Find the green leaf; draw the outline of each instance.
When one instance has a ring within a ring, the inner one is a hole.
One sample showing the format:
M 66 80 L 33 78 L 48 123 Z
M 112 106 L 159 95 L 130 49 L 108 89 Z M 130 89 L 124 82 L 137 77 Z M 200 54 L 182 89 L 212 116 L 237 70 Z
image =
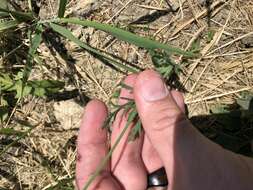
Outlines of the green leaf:
M 200 39 L 196 39 L 198 40 L 195 40 L 192 44 L 190 48 L 190 51 L 194 53 L 197 53 L 201 50 L 200 45 Z
M 8 106 L 0 106 L 0 123 L 3 123 L 8 117 Z
M 43 88 L 48 89 L 62 88 L 64 86 L 64 82 L 59 81 L 55 80 L 32 80 L 34 81 L 29 81 L 29 85 L 30 85 L 35 88 L 39 87 Z
M 17 81 L 14 84 L 14 86 L 7 90 L 10 91 L 16 91 L 16 95 L 15 98 L 21 98 L 26 96 L 29 95 L 32 89 L 32 87 L 28 86 L 24 86 L 23 88 L 23 84 L 21 80 Z
M 14 86 L 14 82 L 13 81 L 8 74 L 0 74 L 0 84 L 1 90 L 7 90 Z
M 134 88 L 122 82 L 118 85 L 121 86 L 119 87 L 132 91 L 133 89 Z
M 7 0 L 1 0 L 0 3 L 0 8 L 5 9 L 9 8 L 8 7 L 8 3 Z
M 11 135 L 20 136 L 24 134 L 24 132 L 13 130 L 15 129 L 9 128 L 4 128 L 0 129 L 0 135 L 5 135 L 10 136 Z
M 120 95 L 120 91 L 122 90 L 118 89 L 113 93 L 113 94 L 111 98 L 118 99 Z
M 25 88 L 26 84 L 27 81 L 30 75 L 33 65 L 34 56 L 42 40 L 42 27 L 41 25 L 37 25 L 35 30 L 35 34 L 31 40 L 30 45 L 29 51 L 28 53 L 27 62 L 25 68 L 23 72 L 23 88 Z
M 23 22 L 30 21 L 34 19 L 33 15 L 30 13 L 21 12 L 17 11 L 11 11 L 7 9 L 1 8 L 0 9 L 0 13 L 3 12 L 1 13 L 6 13 L 12 16 L 17 20 L 21 22 Z
M 168 54 L 165 52 L 151 51 L 149 52 L 152 59 L 152 61 L 156 69 L 163 77 L 163 78 L 167 79 L 171 77 L 173 73 L 177 74 L 181 71 L 180 66 L 175 64 L 170 58 Z
M 30 94 L 31 94 L 32 89 L 33 88 L 29 86 L 25 86 L 23 90 L 22 95 L 24 97 Z M 21 97 L 21 96 L 20 95 L 20 97 Z M 19 97 L 18 96 L 18 98 L 19 98 Z
M 8 4 L 7 0 L 1 0 L 0 3 L 0 8 L 7 10 L 8 10 Z M 4 17 L 9 15 L 10 14 L 6 13 L 0 11 L 0 17 Z
M 86 20 L 82 20 L 75 18 L 63 18 L 59 20 L 61 21 L 59 22 L 65 23 L 69 23 L 76 24 L 89 27 L 92 27 L 99 30 L 109 33 L 119 39 L 135 45 L 140 47 L 152 50 L 161 49 L 171 53 L 174 53 L 179 55 L 183 55 L 189 57 L 191 57 L 196 56 L 193 53 L 185 51 L 175 47 L 152 40 L 147 38 L 141 37 L 137 35 L 119 28 L 111 26 L 111 25 Z
M 50 94 L 57 92 L 64 87 L 65 83 L 60 81 L 54 80 L 34 80 L 32 81 L 28 81 L 27 85 L 28 85 L 34 89 L 33 91 L 33 95 L 41 97 L 43 97 Z
M 7 91 L 15 91 L 16 93 L 16 94 L 15 98 L 19 98 L 27 96 L 31 92 L 32 88 L 28 86 L 24 86 L 26 87 L 22 88 L 22 82 L 20 79 L 19 81 L 15 81 L 14 84 L 15 85 L 12 85 L 9 89 L 8 87 Z
M 136 118 L 138 115 L 138 113 L 136 109 L 132 109 L 129 114 L 128 117 L 126 125 L 130 125 Z
M 40 83 L 41 87 L 45 88 L 46 89 L 48 90 L 46 91 L 54 92 L 58 91 L 58 90 L 63 88 L 65 84 L 64 82 L 55 80 L 42 80 Z
M 124 65 L 118 62 L 110 57 L 106 55 L 105 55 L 97 49 L 94 48 L 81 41 L 77 38 L 67 29 L 63 27 L 53 23 L 50 23 L 50 27 L 55 31 L 71 41 L 75 43 L 89 52 L 94 54 L 103 58 L 109 62 L 113 65 L 118 68 L 121 68 L 130 72 L 137 72 L 136 70 L 131 67 Z
M 215 34 L 215 31 L 213 30 L 209 30 L 207 34 L 207 42 L 210 43 L 212 41 Z
M 43 88 L 35 88 L 34 93 L 32 93 L 36 96 L 40 97 L 44 97 L 46 94 L 46 90 Z
M 8 21 L 0 22 L 0 33 L 11 28 L 17 27 L 16 26 L 20 23 L 16 20 L 10 20 Z
M 58 13 L 58 17 L 62 18 L 63 16 L 64 18 L 65 9 L 66 11 L 67 0 L 60 0 L 60 3 Z
M 129 140 L 129 141 L 133 141 L 138 137 L 141 135 L 142 127 L 141 120 L 139 119 L 131 131 L 129 137 L 128 136 Z

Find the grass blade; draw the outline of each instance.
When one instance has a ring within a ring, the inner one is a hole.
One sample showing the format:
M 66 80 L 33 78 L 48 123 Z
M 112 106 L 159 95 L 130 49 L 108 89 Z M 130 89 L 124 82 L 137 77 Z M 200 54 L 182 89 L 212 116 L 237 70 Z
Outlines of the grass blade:
M 174 54 L 183 55 L 188 57 L 192 57 L 196 56 L 193 53 L 185 51 L 175 47 L 152 40 L 147 38 L 141 37 L 137 35 L 119 28 L 111 26 L 111 25 L 86 20 L 82 20 L 75 18 L 64 18 L 60 19 L 60 22 L 65 23 L 70 23 L 94 28 L 109 33 L 119 39 L 143 48 L 150 49 L 150 50 L 161 49 Z
M 34 19 L 33 15 L 30 13 L 21 12 L 17 11 L 11 11 L 6 9 L 0 8 L 0 14 L 1 12 L 3 13 L 7 13 L 11 15 L 16 19 L 19 21 L 26 22 L 24 21 L 29 21 Z
M 8 9 L 8 4 L 7 0 L 1 0 L 0 3 L 0 8 L 4 9 Z M 8 13 L 6 13 L 0 12 L 0 17 L 3 17 L 8 16 Z
M 58 17 L 62 18 L 62 16 L 63 18 L 65 13 L 67 2 L 67 0 L 60 0 L 60 3 L 58 13 Z
M 138 119 L 137 123 L 135 125 L 132 129 L 129 136 L 128 140 L 130 141 L 134 141 L 135 139 L 141 135 L 142 128 L 142 124 L 140 119 Z
M 9 128 L 4 128 L 0 129 L 0 135 L 5 135 L 10 136 L 11 135 L 20 136 L 24 134 L 24 132 L 13 130 L 15 129 Z
M 8 5 L 8 4 L 7 0 L 1 0 L 0 3 L 0 8 L 2 8 L 7 9 Z
M 38 24 L 35 30 L 35 34 L 33 38 L 31 39 L 31 43 L 28 54 L 27 62 L 25 68 L 23 72 L 23 76 L 22 91 L 23 91 L 26 85 L 26 84 L 31 72 L 33 64 L 34 56 L 42 40 L 42 26 Z
M 59 25 L 52 23 L 50 23 L 50 27 L 56 32 L 60 34 L 71 41 L 72 41 L 89 52 L 97 55 L 104 58 L 106 60 L 118 68 L 120 68 L 126 70 L 130 72 L 138 72 L 134 68 L 124 65 L 119 62 L 118 62 L 110 57 L 106 55 L 105 55 L 98 50 L 92 47 L 81 41 L 77 38 L 67 29 Z
M 0 33 L 3 32 L 3 31 L 17 26 L 19 23 L 17 20 L 8 20 L 10 21 L 0 22 Z

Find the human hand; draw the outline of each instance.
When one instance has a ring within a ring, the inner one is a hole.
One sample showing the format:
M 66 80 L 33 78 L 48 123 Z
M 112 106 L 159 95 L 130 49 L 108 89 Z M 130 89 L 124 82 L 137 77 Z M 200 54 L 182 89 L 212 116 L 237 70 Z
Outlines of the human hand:
M 226 188 L 247 190 L 251 188 L 252 183 L 248 176 L 253 172 L 252 160 L 229 152 L 205 138 L 193 127 L 184 114 L 184 106 L 183 99 L 179 92 L 169 90 L 155 71 L 145 71 L 138 75 L 130 75 L 125 82 L 134 88 L 133 95 L 125 89 L 122 90 L 121 97 L 134 98 L 140 118 L 142 122 L 145 133 L 139 138 L 133 142 L 127 142 L 128 130 L 114 152 L 110 161 L 98 177 L 94 180 L 89 189 L 114 190 L 142 190 L 147 188 L 147 175 L 161 167 L 165 167 L 169 184 L 168 190 L 196 190 L 205 189 L 209 190 L 218 189 L 222 190 Z M 89 177 L 96 169 L 108 151 L 107 134 L 101 128 L 106 117 L 107 113 L 105 105 L 98 100 L 94 100 L 87 105 L 78 138 L 78 156 L 76 178 L 78 188 L 81 189 Z M 113 130 L 110 144 L 114 144 L 115 140 L 126 124 L 127 116 L 120 112 L 117 116 L 113 126 Z M 120 104 L 124 104 L 126 100 L 120 99 Z M 239 180 L 241 184 L 235 182 Z

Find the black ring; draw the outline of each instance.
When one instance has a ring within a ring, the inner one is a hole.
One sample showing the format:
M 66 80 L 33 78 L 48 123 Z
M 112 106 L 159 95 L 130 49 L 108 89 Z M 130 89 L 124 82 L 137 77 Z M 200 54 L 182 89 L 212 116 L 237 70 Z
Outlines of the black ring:
M 167 186 L 168 185 L 168 181 L 165 169 L 164 167 L 161 168 L 155 171 L 148 175 L 148 188 L 151 187 L 163 186 Z

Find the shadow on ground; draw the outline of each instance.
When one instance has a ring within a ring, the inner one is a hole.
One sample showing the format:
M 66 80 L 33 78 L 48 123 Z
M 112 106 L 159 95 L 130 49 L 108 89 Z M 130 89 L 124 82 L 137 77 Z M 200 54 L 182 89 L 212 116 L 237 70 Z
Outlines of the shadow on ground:
M 242 99 L 243 107 L 237 103 L 226 108 L 220 108 L 210 115 L 195 116 L 190 119 L 193 124 L 207 137 L 213 141 L 219 144 L 225 148 L 234 152 L 248 156 L 253 156 L 252 144 L 253 136 L 253 97 L 249 98 L 251 99 L 243 100 Z

